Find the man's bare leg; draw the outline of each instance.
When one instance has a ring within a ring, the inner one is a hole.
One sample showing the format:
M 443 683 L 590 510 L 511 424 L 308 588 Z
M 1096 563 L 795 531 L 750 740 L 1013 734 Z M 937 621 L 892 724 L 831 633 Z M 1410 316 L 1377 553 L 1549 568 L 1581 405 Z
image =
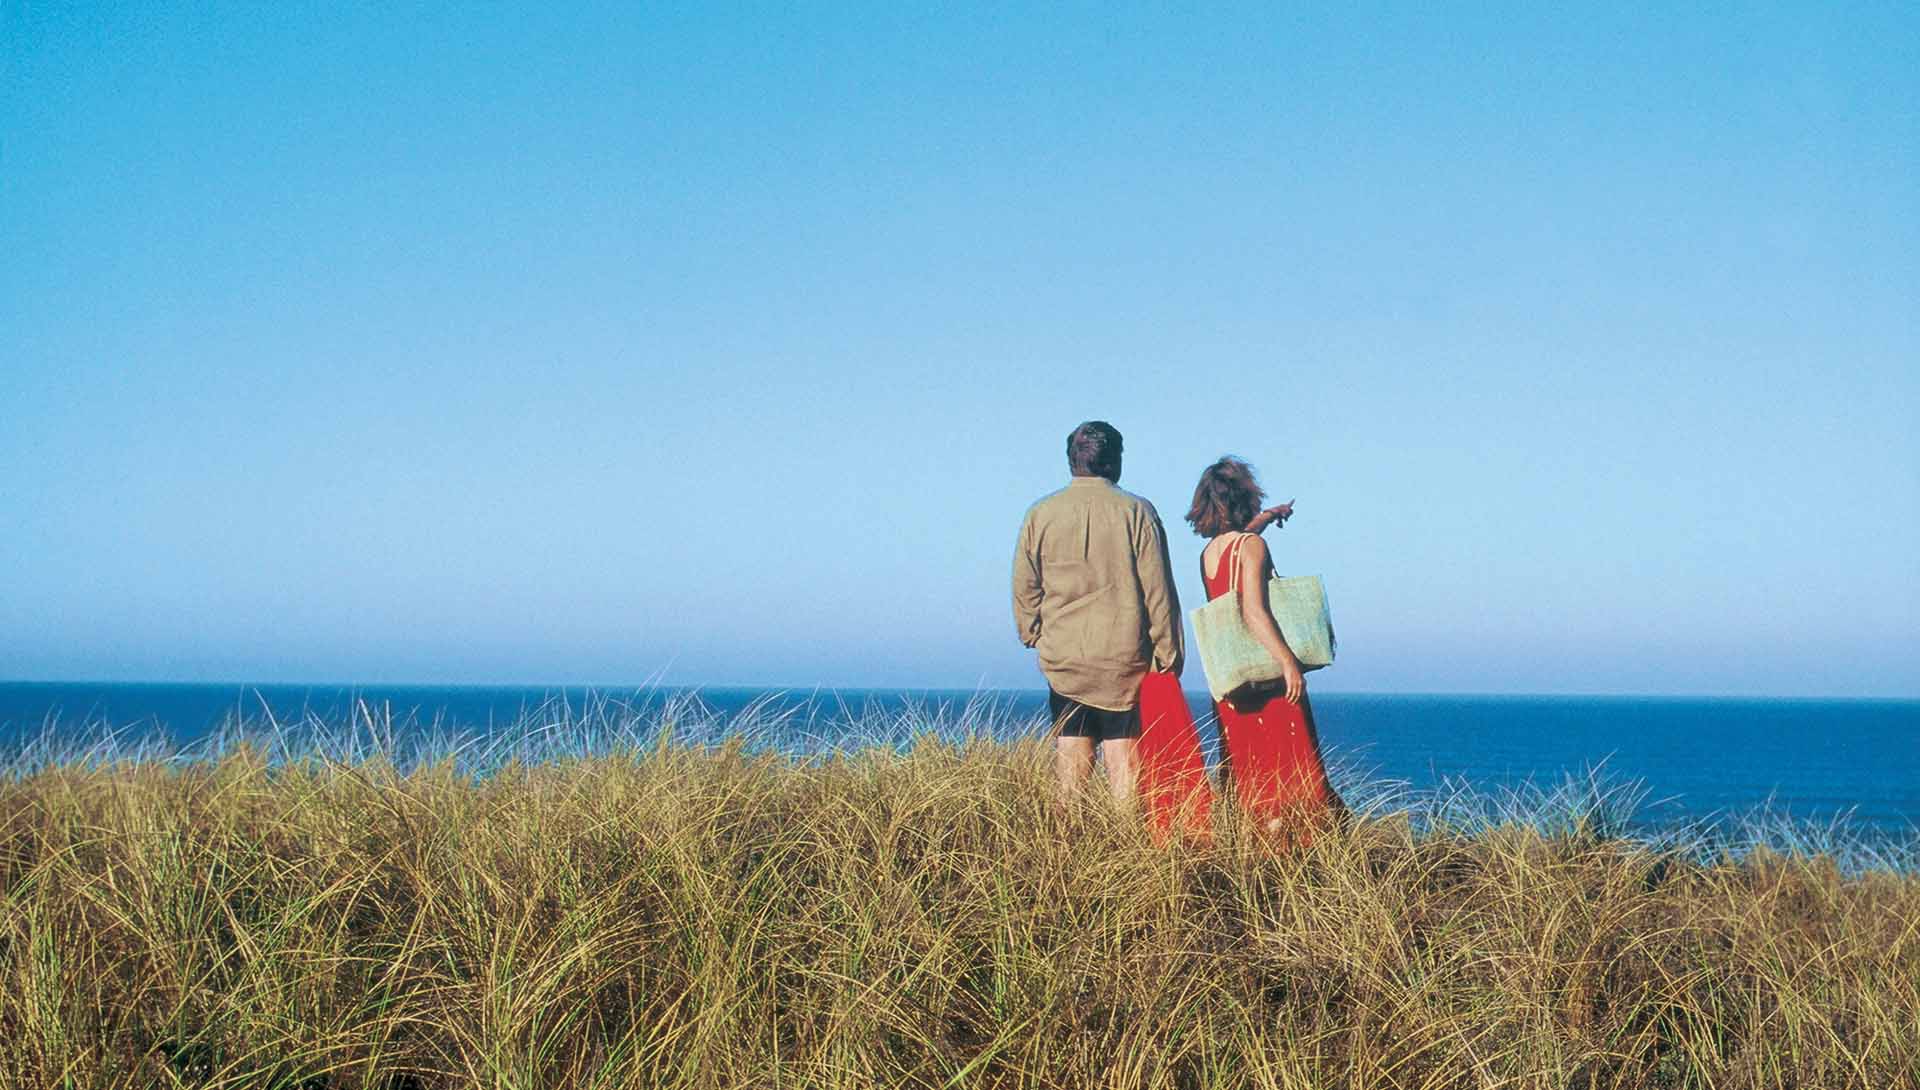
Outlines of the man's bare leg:
M 1102 757 L 1105 763 L 1110 786 L 1115 798 L 1122 803 L 1131 803 L 1135 794 L 1138 771 L 1137 740 L 1129 738 L 1103 740 L 1101 747 Z
M 1094 741 L 1088 737 L 1061 736 L 1056 741 L 1055 768 L 1061 802 L 1070 801 L 1078 796 L 1092 775 L 1094 764 Z

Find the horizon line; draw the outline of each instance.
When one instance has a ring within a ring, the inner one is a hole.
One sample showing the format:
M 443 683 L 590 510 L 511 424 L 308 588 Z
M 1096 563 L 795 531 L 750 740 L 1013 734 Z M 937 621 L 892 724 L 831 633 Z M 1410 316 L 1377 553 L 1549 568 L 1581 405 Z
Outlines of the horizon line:
M 491 681 L 481 682 L 288 680 L 67 679 L 0 678 L 0 686 L 162 686 L 255 689 L 278 687 L 326 688 L 352 691 L 376 689 L 582 690 L 588 693 L 660 691 L 738 690 L 775 694 L 793 694 L 877 691 L 959 694 L 1027 694 L 1048 692 L 1045 683 L 1029 687 L 986 686 L 832 684 L 794 685 L 723 682 L 669 683 L 657 681 L 638 683 Z M 1314 691 L 1327 695 L 1378 697 L 1657 699 L 1804 702 L 1835 701 L 1920 702 L 1920 692 L 1904 694 L 1815 693 L 1778 694 L 1718 691 L 1464 690 L 1325 688 Z M 1208 689 L 1181 686 L 1183 694 L 1208 696 Z

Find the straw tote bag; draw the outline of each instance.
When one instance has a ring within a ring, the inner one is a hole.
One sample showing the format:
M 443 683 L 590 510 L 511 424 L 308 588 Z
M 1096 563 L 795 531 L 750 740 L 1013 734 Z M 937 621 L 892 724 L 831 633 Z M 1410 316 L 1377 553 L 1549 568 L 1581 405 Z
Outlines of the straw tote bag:
M 1230 545 L 1222 563 L 1230 563 L 1230 591 L 1189 612 L 1210 694 L 1218 701 L 1248 685 L 1282 678 L 1281 666 L 1256 639 L 1242 616 L 1238 593 L 1238 548 L 1244 537 Z M 1285 641 L 1305 673 L 1331 664 L 1335 658 L 1336 643 L 1323 583 L 1319 576 L 1274 577 L 1267 580 L 1267 601 Z

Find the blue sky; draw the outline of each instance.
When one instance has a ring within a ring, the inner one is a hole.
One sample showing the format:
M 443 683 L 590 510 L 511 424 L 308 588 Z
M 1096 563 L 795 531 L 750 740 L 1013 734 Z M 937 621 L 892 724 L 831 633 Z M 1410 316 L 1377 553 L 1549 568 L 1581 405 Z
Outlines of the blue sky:
M 1343 645 L 1324 690 L 1920 695 L 1920 18 L 1910 6 L 1470 7 L 1349 11 L 1249 8 L 559 5 L 395 13 L 374 5 L 10 5 L 0 21 L 0 679 L 1037 686 L 1008 614 L 1008 560 L 1022 510 L 1064 479 L 1063 436 L 1081 419 L 1107 418 L 1127 435 L 1126 485 L 1161 508 L 1188 607 L 1198 602 L 1197 540 L 1180 520 L 1199 470 L 1224 451 L 1246 456 L 1299 517 L 1271 540 L 1284 570 L 1325 575 Z

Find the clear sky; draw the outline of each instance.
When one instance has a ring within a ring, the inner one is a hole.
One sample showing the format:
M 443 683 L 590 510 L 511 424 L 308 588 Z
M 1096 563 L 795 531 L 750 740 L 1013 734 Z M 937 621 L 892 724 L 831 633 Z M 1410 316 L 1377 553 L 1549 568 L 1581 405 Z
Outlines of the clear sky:
M 1185 510 L 1200 469 L 1224 451 L 1246 456 L 1298 517 L 1270 539 L 1283 570 L 1326 576 L 1343 654 L 1313 685 L 1340 690 L 1914 695 L 1920 693 L 1920 11 L 1911 5 L 1426 5 L 1384 9 L 1073 6 L 454 5 L 430 15 L 359 4 L 119 5 L 0 2 L 0 679 L 1038 686 L 1009 616 L 1009 558 L 1025 505 L 1064 481 L 1063 437 L 1081 419 L 1106 418 L 1126 434 L 1125 485 L 1161 509 L 1187 607 L 1201 597 Z

